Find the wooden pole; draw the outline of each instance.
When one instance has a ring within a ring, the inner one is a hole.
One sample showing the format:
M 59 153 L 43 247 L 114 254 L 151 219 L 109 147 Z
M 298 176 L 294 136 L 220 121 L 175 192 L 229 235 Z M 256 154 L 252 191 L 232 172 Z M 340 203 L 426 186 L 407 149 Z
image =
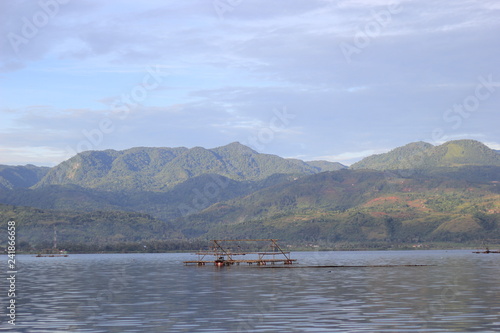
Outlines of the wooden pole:
M 216 248 L 219 248 L 224 254 L 225 252 L 225 256 L 226 254 L 229 260 L 233 260 L 231 256 L 218 242 L 222 240 L 213 240 L 214 244 L 215 244 Z
M 277 243 L 277 239 L 273 239 L 271 240 L 274 246 L 276 246 L 276 247 L 285 257 L 286 258 L 289 260 L 290 260 L 290 257 L 286 255 L 286 254 Z

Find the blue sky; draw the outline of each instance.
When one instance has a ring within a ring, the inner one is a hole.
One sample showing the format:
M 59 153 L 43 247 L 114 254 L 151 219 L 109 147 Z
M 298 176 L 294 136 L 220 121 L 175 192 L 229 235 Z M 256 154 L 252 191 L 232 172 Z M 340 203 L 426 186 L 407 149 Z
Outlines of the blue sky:
M 414 141 L 424 141 L 434 144 L 456 139 L 476 139 L 495 149 L 500 149 L 500 65 L 500 5 L 499 1 L 361 0 L 119 0 L 63 0 L 17 1 L 0 1 L 0 164 L 32 164 L 53 166 L 83 150 L 125 149 L 137 146 L 175 147 L 215 147 L 238 141 L 260 152 L 308 160 L 324 159 L 349 164 L 373 153 L 380 153 Z

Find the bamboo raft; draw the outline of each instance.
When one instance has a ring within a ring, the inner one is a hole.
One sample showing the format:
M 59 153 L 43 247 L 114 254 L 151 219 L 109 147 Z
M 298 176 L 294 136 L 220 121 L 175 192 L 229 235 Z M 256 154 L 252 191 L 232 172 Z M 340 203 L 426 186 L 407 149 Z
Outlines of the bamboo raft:
M 277 243 L 277 239 L 242 239 L 238 240 L 212 240 L 213 245 L 211 251 L 201 251 L 194 254 L 198 255 L 198 260 L 192 260 L 184 261 L 184 265 L 194 265 L 203 266 L 207 264 L 212 264 L 219 267 L 233 265 L 248 264 L 250 265 L 255 264 L 260 266 L 280 264 L 289 265 L 293 264 L 297 260 L 290 258 L 290 251 L 284 251 Z M 227 242 L 270 242 L 270 246 L 274 251 L 244 251 L 238 246 L 237 246 L 240 250 L 234 251 L 227 247 L 222 246 Z M 238 259 L 242 256 L 247 256 L 245 255 L 254 256 L 250 259 Z M 212 256 L 217 259 L 212 260 L 204 259 L 208 256 Z
M 485 247 L 485 250 L 481 250 L 475 251 L 472 253 L 481 254 L 485 254 L 496 253 L 496 254 L 500 253 L 500 250 L 490 250 L 489 245 L 488 247 L 487 243 L 496 242 L 500 241 L 498 240 L 500 239 L 486 239 L 484 240 L 483 241 L 483 247 Z

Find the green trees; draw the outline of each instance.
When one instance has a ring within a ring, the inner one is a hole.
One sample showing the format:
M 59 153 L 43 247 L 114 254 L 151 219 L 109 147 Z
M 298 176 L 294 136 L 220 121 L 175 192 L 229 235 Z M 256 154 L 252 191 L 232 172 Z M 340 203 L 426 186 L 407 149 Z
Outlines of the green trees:
M 335 169 L 343 168 L 342 164 L 323 161 L 310 165 L 303 161 L 282 158 L 276 155 L 260 154 L 245 146 L 238 143 L 233 143 L 228 145 L 212 149 L 206 149 L 201 147 L 187 148 L 153 148 L 137 147 L 122 151 L 107 150 L 103 151 L 87 151 L 79 154 L 51 169 L 47 174 L 35 187 L 43 187 L 51 185 L 63 185 L 72 184 L 87 188 L 92 188 L 104 190 L 147 191 L 166 191 L 179 184 L 191 178 L 206 174 L 217 174 L 238 181 L 257 181 L 265 179 L 275 174 L 313 174 L 326 169 Z
M 395 149 L 387 153 L 370 156 L 352 165 L 351 169 L 362 169 L 385 170 L 405 169 L 409 170 L 428 169 L 439 167 L 453 167 L 471 165 L 500 166 L 500 154 L 477 141 L 473 140 L 458 140 L 447 142 L 439 146 L 434 146 L 424 142 L 415 142 Z
M 34 167 L 0 167 L 0 202 L 16 206 L 0 205 L 0 223 L 10 218 L 19 220 L 23 247 L 50 245 L 53 232 L 57 228 L 61 244 L 100 251 L 110 247 L 126 251 L 139 251 L 144 242 L 152 242 L 149 247 L 163 249 L 171 245 L 156 242 L 179 240 L 230 237 L 264 238 L 275 237 L 296 242 L 363 242 L 464 241 L 481 239 L 499 232 L 500 195 L 498 153 L 475 141 L 461 140 L 449 142 L 437 147 L 421 142 L 398 148 L 386 154 L 372 156 L 352 168 L 326 172 L 321 170 L 343 168 L 337 164 L 323 161 L 310 163 L 259 153 L 238 143 L 212 149 L 196 148 L 134 148 L 120 152 L 112 150 L 84 152 L 50 170 Z M 44 175 L 43 179 L 34 188 L 25 188 Z M 381 170 L 366 170 L 363 166 Z

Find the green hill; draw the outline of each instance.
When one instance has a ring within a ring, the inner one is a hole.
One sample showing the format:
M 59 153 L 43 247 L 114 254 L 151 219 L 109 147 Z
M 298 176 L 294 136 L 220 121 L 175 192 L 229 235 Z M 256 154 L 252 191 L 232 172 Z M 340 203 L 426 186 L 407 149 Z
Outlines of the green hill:
M 49 167 L 39 167 L 32 165 L 20 166 L 16 166 L 0 165 L 0 188 L 8 189 L 19 188 L 26 188 L 30 187 L 34 185 L 41 180 L 50 169 Z
M 379 171 L 357 170 L 346 170 L 317 174 L 267 188 L 243 197 L 216 204 L 199 213 L 173 222 L 189 237 L 250 237 L 278 237 L 282 239 L 296 241 L 302 240 L 331 242 L 346 241 L 368 242 L 373 241 L 463 241 L 487 238 L 500 238 L 500 190 L 499 183 L 500 167 L 463 167 L 423 171 L 404 177 Z
M 266 187 L 275 185 L 299 177 L 298 175 L 275 174 L 265 179 L 257 181 L 238 181 L 214 174 L 202 174 L 202 175 L 191 178 L 164 191 L 151 191 L 129 190 L 112 191 L 93 188 L 87 188 L 72 184 L 64 185 L 49 185 L 37 187 L 33 189 L 18 188 L 10 190 L 0 189 L 0 202 L 11 205 L 28 206 L 43 209 L 50 209 L 89 212 L 100 210 L 131 211 L 145 213 L 166 221 L 197 212 L 215 203 L 246 195 Z
M 191 148 L 134 148 L 122 151 L 107 150 L 103 151 L 89 151 L 81 153 L 53 168 L 47 174 L 34 188 L 50 185 L 64 185 L 71 184 L 83 187 L 107 190 L 160 191 L 165 191 L 191 178 L 205 174 L 217 174 L 238 181 L 257 181 L 265 179 L 274 174 L 313 174 L 328 169 L 343 168 L 340 164 L 325 162 L 320 166 L 316 165 L 312 166 L 302 161 L 282 158 L 275 155 L 261 154 L 239 143 L 234 143 L 213 149 L 207 149 L 199 147 Z
M 212 149 L 200 148 L 134 148 L 122 151 L 108 150 L 81 153 L 51 169 L 33 167 L 0 167 L 0 203 L 10 206 L 0 206 L 0 224 L 12 216 L 21 223 L 24 240 L 30 244 L 40 244 L 50 237 L 55 225 L 63 240 L 77 244 L 113 244 L 148 241 L 155 242 L 175 239 L 238 238 L 277 238 L 296 243 L 310 242 L 407 243 L 422 241 L 444 241 L 463 242 L 500 237 L 500 155 L 479 142 L 471 140 L 458 140 L 435 146 L 422 142 L 412 143 L 387 153 L 368 157 L 347 169 L 342 164 L 323 161 L 306 162 L 257 152 L 238 143 Z
M 137 242 L 182 238 L 182 235 L 175 231 L 169 223 L 155 219 L 146 214 L 128 212 L 106 211 L 99 211 L 87 213 L 53 210 L 44 210 L 27 207 L 13 206 L 0 204 L 0 228 L 6 232 L 1 232 L 0 246 L 6 244 L 7 238 L 2 236 L 6 233 L 8 220 L 16 221 L 16 242 L 18 249 L 39 251 L 45 248 L 52 248 L 55 229 L 57 233 L 58 247 L 74 251 L 84 250 L 91 251 L 103 250 L 108 246 L 118 243 Z
M 333 171 L 334 171 L 340 170 L 348 168 L 346 166 L 340 163 L 336 162 L 332 162 L 321 160 L 318 160 L 314 161 L 310 161 L 306 162 L 308 165 L 317 168 L 318 172 Z
M 371 169 L 375 170 L 408 169 L 427 169 L 439 167 L 450 167 L 470 165 L 487 165 L 500 166 L 500 154 L 477 141 L 473 140 L 457 140 L 455 141 L 450 141 L 438 146 L 434 146 L 428 143 L 422 142 L 411 143 L 402 147 L 397 148 L 387 153 L 374 155 L 367 157 L 360 161 L 351 165 L 351 169 Z

